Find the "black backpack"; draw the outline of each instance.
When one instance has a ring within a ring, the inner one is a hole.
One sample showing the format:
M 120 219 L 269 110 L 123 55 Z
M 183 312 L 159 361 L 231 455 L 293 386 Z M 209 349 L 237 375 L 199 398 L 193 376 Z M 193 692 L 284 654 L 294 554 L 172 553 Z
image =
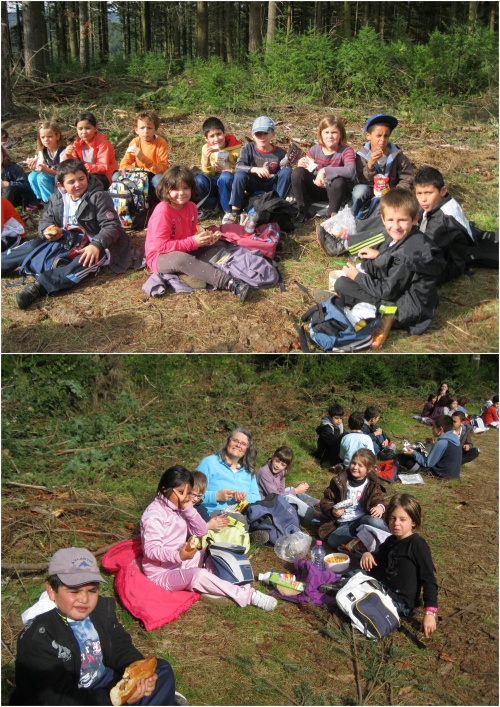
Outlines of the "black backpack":
M 270 542 L 274 545 L 278 539 L 283 536 L 287 536 L 300 531 L 298 514 L 296 508 L 280 495 L 275 493 L 271 493 L 266 496 L 264 500 L 258 501 L 247 505 L 243 512 L 246 515 L 250 525 L 250 531 L 262 530 L 268 532 L 270 537 Z
M 290 232 L 294 230 L 293 220 L 297 215 L 297 211 L 295 207 L 284 199 L 282 199 L 274 190 L 249 198 L 248 213 L 253 209 L 253 215 L 256 225 L 265 224 L 275 222 L 279 224 L 280 230 Z

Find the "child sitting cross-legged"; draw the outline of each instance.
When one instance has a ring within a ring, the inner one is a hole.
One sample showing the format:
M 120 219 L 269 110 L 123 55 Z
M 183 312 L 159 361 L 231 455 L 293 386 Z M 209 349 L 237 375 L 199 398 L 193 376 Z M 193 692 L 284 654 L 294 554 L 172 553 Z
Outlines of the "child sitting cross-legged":
M 377 462 L 375 455 L 367 449 L 360 449 L 353 456 L 347 470 L 343 469 L 333 476 L 328 487 L 324 490 L 324 497 L 320 501 L 320 511 L 329 519 L 320 525 L 318 532 L 320 538 L 325 539 L 331 547 L 336 548 L 354 538 L 360 525 L 366 524 L 387 532 L 389 531 L 383 519 L 385 509 L 384 500 L 384 490 L 379 478 L 374 472 Z M 334 508 L 340 501 L 352 501 L 351 505 L 345 508 Z
M 325 462 L 332 466 L 340 462 L 340 448 L 341 440 L 344 434 L 343 420 L 344 412 L 344 408 L 340 405 L 336 403 L 332 403 L 329 407 L 327 413 L 321 420 L 320 425 L 315 429 L 318 436 L 316 451 L 312 454 L 321 462 Z
M 209 262 L 221 249 L 215 245 L 221 234 L 217 232 L 206 231 L 198 227 L 198 214 L 194 200 L 196 196 L 196 185 L 194 176 L 191 170 L 185 167 L 176 166 L 170 168 L 163 174 L 156 190 L 160 203 L 155 207 L 148 224 L 145 245 L 146 264 L 153 272 L 164 273 L 181 273 L 192 276 L 218 289 L 228 290 L 242 300 L 246 297 L 249 288 L 247 284 L 222 272 Z
M 480 450 L 473 446 L 472 435 L 472 428 L 469 424 L 465 423 L 465 414 L 460 411 L 453 411 L 451 415 L 454 431 L 459 438 L 462 449 L 462 465 L 471 462 L 479 456 Z
M 391 534 L 373 553 L 367 552 L 362 555 L 360 562 L 361 568 L 380 581 L 387 589 L 389 594 L 394 601 L 399 614 L 405 617 L 411 616 L 422 603 L 420 596 L 423 592 L 424 613 L 421 627 L 427 638 L 436 630 L 437 604 L 438 590 L 430 548 L 425 540 L 416 532 L 421 526 L 421 507 L 416 498 L 409 494 L 396 494 L 390 500 L 385 513 L 385 518 Z
M 36 616 L 19 635 L 16 662 L 16 686 L 10 701 L 10 705 L 111 705 L 110 691 L 122 678 L 125 667 L 144 657 L 133 645 L 131 637 L 117 619 L 114 599 L 99 596 L 99 585 L 107 582 L 100 574 L 95 558 L 86 548 L 71 548 L 59 549 L 50 559 L 46 589 L 50 600 L 55 604 L 54 608 Z M 133 694 L 128 699 L 127 704 L 148 705 L 175 705 L 185 699 L 175 691 L 175 681 L 172 668 L 166 660 L 158 658 L 156 670 L 152 677 L 140 679 Z
M 427 234 L 432 241 L 441 251 L 446 264 L 438 280 L 438 285 L 464 274 L 467 266 L 469 249 L 474 246 L 474 240 L 469 222 L 465 216 L 459 203 L 449 194 L 442 174 L 435 168 L 425 165 L 420 168 L 415 176 L 415 194 L 422 210 L 419 219 L 419 227 L 420 231 Z
M 293 460 L 293 452 L 288 446 L 280 446 L 273 454 L 266 464 L 257 471 L 257 482 L 262 500 L 269 494 L 275 493 L 283 496 L 288 502 L 296 507 L 299 517 L 310 522 L 315 518 L 319 520 L 322 516 L 319 510 L 315 510 L 319 504 L 319 500 L 308 495 L 309 483 L 301 482 L 296 487 L 291 486 L 285 487 L 287 473 Z
M 246 193 L 250 195 L 258 191 L 268 192 L 275 190 L 281 198 L 285 198 L 289 192 L 292 170 L 287 167 L 281 168 L 281 162 L 286 156 L 286 151 L 274 144 L 275 132 L 275 124 L 268 116 L 259 116 L 252 125 L 252 136 L 254 141 L 246 144 L 242 149 L 235 166 L 235 174 L 230 199 L 231 211 L 225 214 L 221 223 L 238 223 Z
M 411 461 L 415 461 L 421 466 L 420 471 L 429 473 L 434 476 L 450 480 L 459 478 L 462 461 L 462 448 L 459 437 L 455 434 L 452 418 L 448 415 L 441 414 L 432 420 L 432 428 L 433 436 L 438 438 L 426 458 L 419 450 L 410 449 L 403 449 L 403 453 L 397 456 L 404 461 L 405 456 Z
M 28 176 L 29 183 L 39 202 L 39 207 L 48 202 L 55 189 L 56 183 L 55 177 L 57 167 L 63 157 L 65 150 L 62 139 L 60 128 L 57 122 L 53 121 L 42 121 L 38 127 L 37 144 L 38 156 L 27 160 L 28 166 L 31 171 Z
M 369 436 L 372 440 L 375 454 L 379 454 L 382 449 L 396 449 L 395 445 L 390 440 L 387 435 L 378 425 L 382 412 L 378 406 L 368 406 L 365 411 L 364 416 L 364 424 L 362 431 Z
M 83 162 L 89 174 L 94 174 L 101 182 L 105 190 L 109 189 L 113 173 L 117 170 L 117 166 L 114 147 L 105 135 L 99 131 L 96 117 L 87 110 L 78 114 L 75 121 L 75 126 L 78 137 L 72 144 L 66 148 L 63 159 L 78 159 Z
M 39 236 L 3 253 L 1 258 L 2 276 L 10 273 L 19 267 L 35 248 L 51 248 L 54 241 L 67 242 L 68 234 L 67 229 L 81 229 L 87 237 L 73 249 L 74 257 L 69 257 L 66 251 L 67 263 L 59 267 L 46 269 L 37 276 L 36 282 L 28 284 L 15 297 L 18 308 L 25 309 L 45 294 L 52 294 L 75 286 L 91 273 L 96 274 L 102 266 L 107 265 L 118 275 L 133 265 L 134 250 L 128 235 L 123 230 L 109 194 L 103 191 L 102 184 L 94 175 L 89 176 L 84 164 L 78 160 L 65 160 L 58 165 L 56 173 L 57 188 L 42 214 L 38 226 Z
M 364 260 L 359 268 L 350 263 L 343 267 L 342 274 L 335 282 L 335 292 L 343 297 L 346 305 L 351 306 L 359 302 L 367 302 L 379 307 L 381 303 L 389 301 L 398 307 L 393 327 L 407 329 L 410 334 L 422 334 L 432 322 L 438 302 L 437 282 L 445 266 L 444 260 L 439 250 L 426 235 L 419 231 L 417 224 L 419 205 L 412 191 L 396 188 L 383 195 L 380 202 L 381 216 L 390 240 L 382 244 L 379 250 L 369 247 L 359 250 L 359 256 Z
M 158 115 L 154 110 L 144 110 L 135 115 L 134 130 L 137 136 L 129 144 L 119 166 L 119 170 L 142 169 L 148 172 L 150 184 L 154 189 L 158 186 L 161 176 L 168 169 L 168 146 L 166 140 L 157 134 L 160 123 Z M 113 181 L 117 179 L 119 175 L 118 171 L 111 176 Z
M 241 142 L 234 136 L 226 132 L 222 121 L 216 117 L 209 117 L 204 122 L 202 127 L 205 143 L 202 148 L 201 161 L 202 174 L 197 174 L 195 178 L 198 189 L 198 215 L 199 221 L 209 218 L 217 208 L 219 203 L 225 213 L 231 212 L 230 200 L 236 162 L 240 153 L 242 146 Z
M 342 465 L 347 468 L 354 453 L 361 449 L 367 449 L 374 454 L 374 448 L 372 438 L 367 434 L 362 431 L 365 423 L 363 414 L 359 412 L 353 412 L 348 419 L 348 426 L 351 431 L 343 436 L 341 440 L 339 453 Z

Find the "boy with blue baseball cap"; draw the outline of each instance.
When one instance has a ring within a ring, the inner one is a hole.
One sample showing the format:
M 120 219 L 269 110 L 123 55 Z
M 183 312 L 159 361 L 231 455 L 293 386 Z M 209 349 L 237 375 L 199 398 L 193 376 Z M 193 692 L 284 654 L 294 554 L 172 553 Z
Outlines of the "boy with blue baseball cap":
M 222 223 L 238 223 L 242 208 L 245 194 L 252 194 L 258 191 L 269 192 L 274 189 L 281 198 L 285 198 L 290 188 L 292 170 L 287 167 L 282 168 L 281 163 L 286 156 L 286 150 L 275 145 L 273 141 L 275 137 L 275 125 L 271 118 L 264 116 L 259 116 L 252 125 L 252 136 L 254 141 L 244 145 L 235 166 L 235 174 L 230 198 L 231 212 L 225 214 Z
M 390 136 L 398 124 L 398 119 L 391 115 L 381 114 L 376 114 L 369 117 L 365 123 L 364 130 L 367 142 L 356 153 L 356 169 L 357 183 L 353 190 L 352 198 L 353 204 L 351 209 L 354 216 L 358 215 L 362 206 L 374 196 L 374 178 L 379 175 L 386 177 L 386 187 L 391 189 L 397 186 L 406 189 L 412 189 L 414 182 L 414 171 L 409 159 L 404 154 L 399 147 L 390 141 Z

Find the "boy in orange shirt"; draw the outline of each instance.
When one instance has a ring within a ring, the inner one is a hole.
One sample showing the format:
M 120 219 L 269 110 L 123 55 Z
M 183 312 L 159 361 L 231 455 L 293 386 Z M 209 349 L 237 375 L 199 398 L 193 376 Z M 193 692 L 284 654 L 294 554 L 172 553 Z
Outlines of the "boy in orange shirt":
M 135 118 L 134 130 L 137 136 L 131 141 L 119 166 L 119 170 L 135 169 L 143 169 L 149 173 L 150 184 L 154 190 L 161 179 L 161 175 L 168 169 L 168 146 L 166 140 L 155 133 L 159 127 L 159 118 L 156 112 L 151 110 L 145 110 L 138 113 Z M 113 176 L 113 181 L 118 178 L 119 174 L 117 171 Z

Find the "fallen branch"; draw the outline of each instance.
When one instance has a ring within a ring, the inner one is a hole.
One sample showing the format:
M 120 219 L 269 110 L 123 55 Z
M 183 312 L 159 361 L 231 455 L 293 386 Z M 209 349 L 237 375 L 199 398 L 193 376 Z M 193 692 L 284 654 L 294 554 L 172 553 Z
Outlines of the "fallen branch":
M 27 484 L 25 484 L 17 482 L 9 481 L 4 482 L 8 485 L 19 487 L 29 488 L 43 490 L 51 493 L 54 491 L 53 490 L 47 487 L 43 486 Z
M 127 417 L 124 421 L 120 422 L 117 426 L 118 426 L 122 425 L 126 423 L 136 415 L 140 414 L 144 409 L 154 402 L 159 399 L 159 396 L 156 396 L 156 397 L 149 401 L 142 407 L 141 407 L 137 413 L 133 413 Z
M 475 607 L 479 604 L 479 602 L 475 602 L 447 617 L 440 622 L 440 628 L 444 628 L 450 621 L 456 618 Z
M 62 455 L 71 453 L 75 453 L 83 451 L 88 451 L 96 449 L 107 448 L 114 446 L 116 446 L 120 444 L 131 443 L 135 441 L 133 438 L 128 440 L 122 440 L 114 443 L 110 443 L 98 445 L 93 447 L 81 448 L 74 448 L 66 450 L 61 450 L 54 452 L 54 455 Z
M 357 691 L 358 695 L 358 699 L 359 705 L 363 705 L 363 699 L 361 681 L 358 662 L 357 651 L 355 636 L 355 628 L 351 622 L 351 629 L 353 648 L 353 659 Z

